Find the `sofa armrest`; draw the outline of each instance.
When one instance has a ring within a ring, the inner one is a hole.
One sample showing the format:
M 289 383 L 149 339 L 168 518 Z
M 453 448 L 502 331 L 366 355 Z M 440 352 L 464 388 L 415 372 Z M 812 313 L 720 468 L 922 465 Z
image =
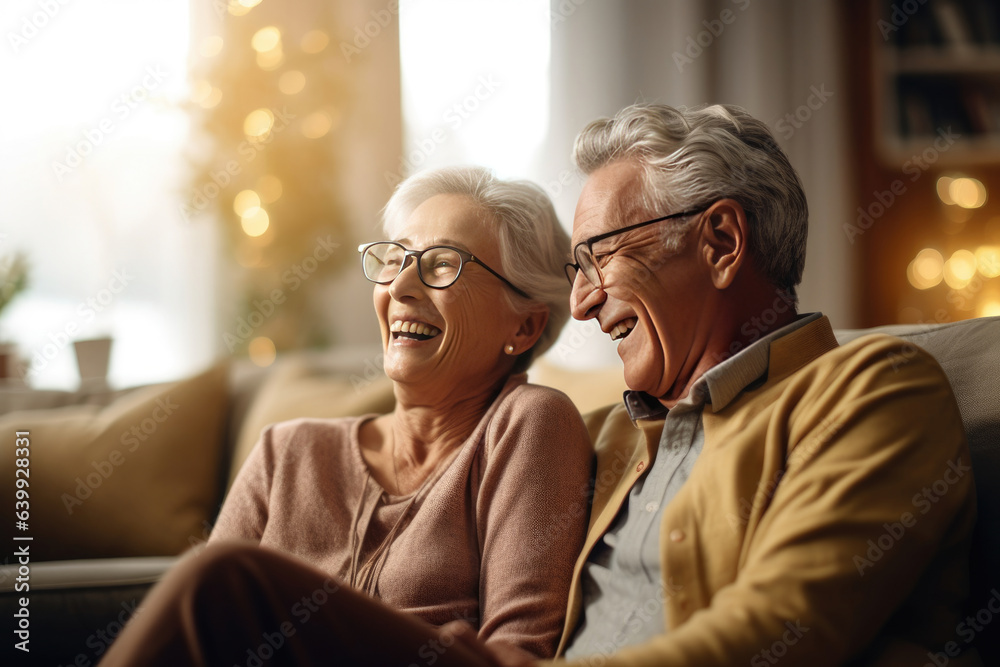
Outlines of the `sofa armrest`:
M 19 598 L 27 597 L 30 628 L 30 664 L 71 665 L 85 667 L 96 665 L 150 589 L 180 557 L 147 557 L 45 562 L 31 563 L 27 581 L 16 564 L 0 566 L 0 615 L 11 620 L 21 609 Z M 27 591 L 17 590 L 25 584 L 31 588 Z M 6 648 L 16 653 L 10 645 Z

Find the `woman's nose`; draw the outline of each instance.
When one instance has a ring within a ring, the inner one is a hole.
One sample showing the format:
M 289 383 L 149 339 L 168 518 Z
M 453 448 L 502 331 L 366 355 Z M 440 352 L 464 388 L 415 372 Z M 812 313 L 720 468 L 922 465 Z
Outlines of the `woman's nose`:
M 406 297 L 415 297 L 421 294 L 423 286 L 418 274 L 417 262 L 414 256 L 410 255 L 404 258 L 402 268 L 389 286 L 389 292 L 392 297 L 398 301 Z

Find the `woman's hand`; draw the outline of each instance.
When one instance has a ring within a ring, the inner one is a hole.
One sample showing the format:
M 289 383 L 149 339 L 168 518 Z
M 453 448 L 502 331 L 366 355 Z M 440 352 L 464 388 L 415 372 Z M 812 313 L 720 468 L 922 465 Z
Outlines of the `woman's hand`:
M 487 660 L 492 667 L 530 667 L 535 664 L 535 657 L 516 647 L 499 642 L 489 646 L 479 640 L 477 631 L 465 621 L 457 620 L 441 626 L 440 631 L 442 635 L 451 635 L 455 640 L 469 650 Z

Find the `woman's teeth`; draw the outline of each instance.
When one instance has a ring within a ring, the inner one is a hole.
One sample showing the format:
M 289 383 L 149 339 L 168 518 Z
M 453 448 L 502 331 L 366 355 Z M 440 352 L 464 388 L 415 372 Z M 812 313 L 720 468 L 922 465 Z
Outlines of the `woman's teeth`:
M 441 333 L 440 329 L 420 322 L 400 321 L 394 321 L 390 327 L 390 332 L 400 334 L 409 334 L 409 337 L 418 337 L 431 338 Z

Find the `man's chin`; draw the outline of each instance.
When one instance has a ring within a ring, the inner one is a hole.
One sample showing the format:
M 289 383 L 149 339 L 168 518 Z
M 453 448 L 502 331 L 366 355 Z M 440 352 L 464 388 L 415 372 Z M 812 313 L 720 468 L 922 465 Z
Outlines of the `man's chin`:
M 624 378 L 626 386 L 631 390 L 643 392 L 655 395 L 655 388 L 649 377 L 641 371 L 630 372 L 629 366 L 626 365 L 624 371 Z

